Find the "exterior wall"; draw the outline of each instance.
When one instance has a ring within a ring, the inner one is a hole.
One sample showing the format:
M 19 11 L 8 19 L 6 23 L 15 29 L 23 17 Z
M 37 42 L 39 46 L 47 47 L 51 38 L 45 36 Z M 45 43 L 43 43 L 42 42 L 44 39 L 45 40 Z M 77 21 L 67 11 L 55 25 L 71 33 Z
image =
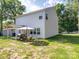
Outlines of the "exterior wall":
M 9 35 L 9 31 L 8 33 L 7 30 L 3 30 L 3 35 L 5 36 Z
M 11 34 L 15 33 L 14 30 L 10 29 L 3 29 L 3 35 L 6 36 L 14 36 Z
M 56 13 L 55 7 L 51 8 L 45 10 L 47 11 L 44 13 L 48 14 L 48 20 L 45 21 L 45 38 L 47 38 L 58 34 L 58 19 Z
M 34 28 L 40 28 L 40 32 L 41 30 L 40 35 L 34 35 L 34 37 L 43 38 L 45 37 L 44 33 L 45 35 L 45 31 L 43 30 L 45 30 L 44 25 L 45 27 L 45 17 L 44 19 L 45 15 L 45 11 L 41 11 L 39 12 L 38 12 L 28 15 L 23 16 L 16 19 L 16 26 L 23 25 Z M 39 21 L 39 16 L 43 16 L 43 19 L 40 19 Z M 18 32 L 20 31 L 16 30 L 16 34 L 20 33 Z

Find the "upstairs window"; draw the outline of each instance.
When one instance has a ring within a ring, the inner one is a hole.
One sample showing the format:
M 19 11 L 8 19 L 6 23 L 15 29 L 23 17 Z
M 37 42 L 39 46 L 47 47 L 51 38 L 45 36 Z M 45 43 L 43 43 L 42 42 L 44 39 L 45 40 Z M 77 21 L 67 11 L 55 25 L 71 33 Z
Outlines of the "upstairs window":
M 39 19 L 42 19 L 44 17 L 40 16 L 39 15 Z
M 48 14 L 44 15 L 47 17 L 45 17 L 47 21 L 48 19 Z

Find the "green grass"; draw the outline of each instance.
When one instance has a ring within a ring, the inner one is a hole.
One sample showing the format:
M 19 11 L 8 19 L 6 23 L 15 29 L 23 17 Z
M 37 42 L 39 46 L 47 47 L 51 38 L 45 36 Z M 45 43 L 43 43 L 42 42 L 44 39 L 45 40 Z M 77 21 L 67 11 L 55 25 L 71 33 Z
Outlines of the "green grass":
M 14 56 L 15 57 L 19 58 L 18 59 L 22 58 L 20 59 L 79 59 L 79 34 L 67 34 L 63 35 L 59 35 L 49 38 L 41 40 L 43 39 L 38 39 L 40 40 L 33 43 L 35 44 L 31 44 L 31 42 L 23 42 L 15 40 L 12 40 L 11 37 L 0 37 L 0 59 L 9 59 Z M 46 44 L 47 42 L 48 44 L 49 45 Z M 39 46 L 38 44 L 39 42 Z

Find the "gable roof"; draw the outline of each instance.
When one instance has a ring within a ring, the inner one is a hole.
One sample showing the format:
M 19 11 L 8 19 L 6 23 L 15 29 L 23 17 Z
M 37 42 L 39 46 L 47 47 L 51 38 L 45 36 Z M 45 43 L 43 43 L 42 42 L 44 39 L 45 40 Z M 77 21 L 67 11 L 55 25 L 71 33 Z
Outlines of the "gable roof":
M 28 15 L 35 13 L 46 10 L 52 8 L 54 8 L 54 6 L 45 8 L 35 11 L 31 12 L 21 15 L 16 16 L 16 18 L 22 17 Z

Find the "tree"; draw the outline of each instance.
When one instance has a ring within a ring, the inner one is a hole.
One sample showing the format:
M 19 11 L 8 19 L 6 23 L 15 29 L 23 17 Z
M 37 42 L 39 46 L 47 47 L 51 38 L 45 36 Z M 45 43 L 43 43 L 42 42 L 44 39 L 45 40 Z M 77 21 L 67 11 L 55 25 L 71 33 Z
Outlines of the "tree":
M 67 2 L 66 7 L 74 9 L 76 11 L 78 11 L 78 0 L 67 0 Z
M 65 9 L 63 16 L 63 21 L 62 19 L 63 23 L 61 23 L 61 25 L 64 29 L 66 31 L 69 33 L 75 31 L 79 30 L 78 29 L 77 24 L 78 24 L 78 20 L 76 16 L 75 15 L 75 11 L 71 9 Z
M 3 21 L 3 28 L 13 28 L 14 26 L 14 24 L 12 20 L 5 20 L 7 21 Z
M 62 4 L 58 4 L 56 7 L 57 14 L 59 19 L 59 23 L 58 21 L 59 25 L 59 32 L 65 31 L 69 33 L 75 31 L 79 30 L 78 29 L 77 25 L 78 23 L 77 11 L 75 10 L 73 9 L 75 8 L 65 8 L 67 7 Z
M 0 5 L 1 3 L 0 8 L 0 21 L 1 29 L 0 32 L 1 30 L 0 36 L 2 34 L 3 22 L 5 10 L 4 7 L 5 1 L 4 0 L 0 0 Z
M 22 15 L 25 10 L 25 6 L 20 4 L 22 3 L 21 2 L 17 0 L 8 0 L 8 3 L 6 0 L 7 5 L 5 6 L 7 7 L 6 11 L 8 11 L 8 15 L 7 13 L 8 17 L 8 18 L 13 19 L 15 23 L 15 17 L 19 15 Z
M 25 10 L 25 6 L 21 4 L 21 2 L 17 0 L 0 0 L 0 19 L 1 27 L 1 31 L 2 33 L 3 25 L 3 20 L 5 20 L 9 19 L 14 20 L 15 23 L 15 17 L 19 15 L 23 14 L 23 13 Z
M 56 6 L 56 10 L 59 21 L 58 19 L 59 31 L 59 32 L 63 32 L 64 30 L 64 28 L 62 26 L 63 22 L 64 24 L 63 19 L 63 15 L 65 7 L 63 4 L 57 4 Z

